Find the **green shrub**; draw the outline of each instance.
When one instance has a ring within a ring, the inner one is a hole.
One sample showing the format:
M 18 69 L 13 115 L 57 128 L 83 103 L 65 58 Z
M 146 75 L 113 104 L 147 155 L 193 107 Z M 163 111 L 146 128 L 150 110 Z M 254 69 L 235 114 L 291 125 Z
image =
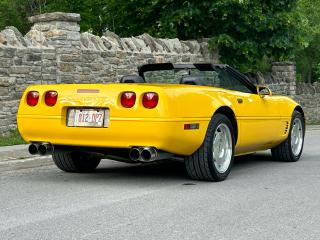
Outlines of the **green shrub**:
M 7 135 L 3 136 L 0 136 L 0 146 L 7 146 L 14 145 L 25 144 L 25 142 L 20 135 L 17 129 L 12 131 Z

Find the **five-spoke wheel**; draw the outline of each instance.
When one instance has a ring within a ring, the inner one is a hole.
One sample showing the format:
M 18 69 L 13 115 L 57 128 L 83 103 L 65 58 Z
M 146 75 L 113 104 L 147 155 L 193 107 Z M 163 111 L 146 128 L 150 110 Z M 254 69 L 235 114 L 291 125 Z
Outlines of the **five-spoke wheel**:
M 235 140 L 234 135 L 234 130 L 231 122 L 228 117 L 222 114 L 218 113 L 213 116 L 210 122 L 206 134 L 205 139 L 203 143 L 197 151 L 193 154 L 185 159 L 185 164 L 187 172 L 190 178 L 198 180 L 217 181 L 221 181 L 227 178 L 232 166 L 233 161 Z
M 288 138 L 283 142 L 279 145 L 274 148 L 272 148 L 272 156 L 277 160 L 288 162 L 294 162 L 299 160 L 302 153 L 304 141 L 305 131 L 305 121 L 303 116 L 300 112 L 296 111 L 294 111 L 292 116 L 290 130 Z

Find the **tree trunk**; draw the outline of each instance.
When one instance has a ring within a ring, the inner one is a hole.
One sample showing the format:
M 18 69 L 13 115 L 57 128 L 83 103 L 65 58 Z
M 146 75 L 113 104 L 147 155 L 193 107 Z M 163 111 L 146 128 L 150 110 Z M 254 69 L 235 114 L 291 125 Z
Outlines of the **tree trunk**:
M 311 70 L 310 68 L 308 71 L 307 80 L 307 82 L 311 84 L 312 82 L 311 75 L 312 77 Z

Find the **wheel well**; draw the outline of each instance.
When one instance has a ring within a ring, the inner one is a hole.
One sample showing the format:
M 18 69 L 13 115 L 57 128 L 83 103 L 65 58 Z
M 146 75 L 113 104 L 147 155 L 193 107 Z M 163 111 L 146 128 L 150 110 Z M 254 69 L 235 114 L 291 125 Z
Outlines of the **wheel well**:
M 238 137 L 238 127 L 234 112 L 233 111 L 232 109 L 226 106 L 224 106 L 219 108 L 218 108 L 215 113 L 215 114 L 218 113 L 225 115 L 230 120 L 232 124 L 235 135 L 235 143 L 237 143 Z
M 305 119 L 305 117 L 304 112 L 301 106 L 300 107 L 299 105 L 295 107 L 294 111 L 297 111 L 301 113 L 303 117 L 304 121 Z

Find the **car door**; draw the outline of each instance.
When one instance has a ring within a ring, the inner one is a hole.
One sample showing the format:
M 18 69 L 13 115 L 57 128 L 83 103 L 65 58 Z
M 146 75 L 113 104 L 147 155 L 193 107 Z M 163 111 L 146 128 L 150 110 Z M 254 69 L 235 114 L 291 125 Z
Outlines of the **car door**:
M 279 135 L 282 129 L 284 129 L 283 124 L 281 121 L 281 111 L 278 106 L 278 100 L 272 96 L 266 96 L 262 97 L 257 94 L 253 85 L 250 86 L 246 79 L 241 79 L 242 75 L 228 69 L 219 73 L 220 80 L 221 80 L 220 84 L 226 89 L 231 90 L 233 99 L 235 113 L 238 124 L 238 141 L 236 147 L 236 154 L 242 154 L 256 151 L 269 148 Z
M 271 96 L 260 97 L 258 94 L 245 94 L 239 93 L 235 96 L 237 99 L 235 109 L 238 122 L 239 134 L 239 146 L 237 150 L 239 154 L 244 153 L 270 148 L 275 140 L 280 136 L 285 128 L 281 120 L 281 115 L 280 110 L 278 106 L 278 102 Z

